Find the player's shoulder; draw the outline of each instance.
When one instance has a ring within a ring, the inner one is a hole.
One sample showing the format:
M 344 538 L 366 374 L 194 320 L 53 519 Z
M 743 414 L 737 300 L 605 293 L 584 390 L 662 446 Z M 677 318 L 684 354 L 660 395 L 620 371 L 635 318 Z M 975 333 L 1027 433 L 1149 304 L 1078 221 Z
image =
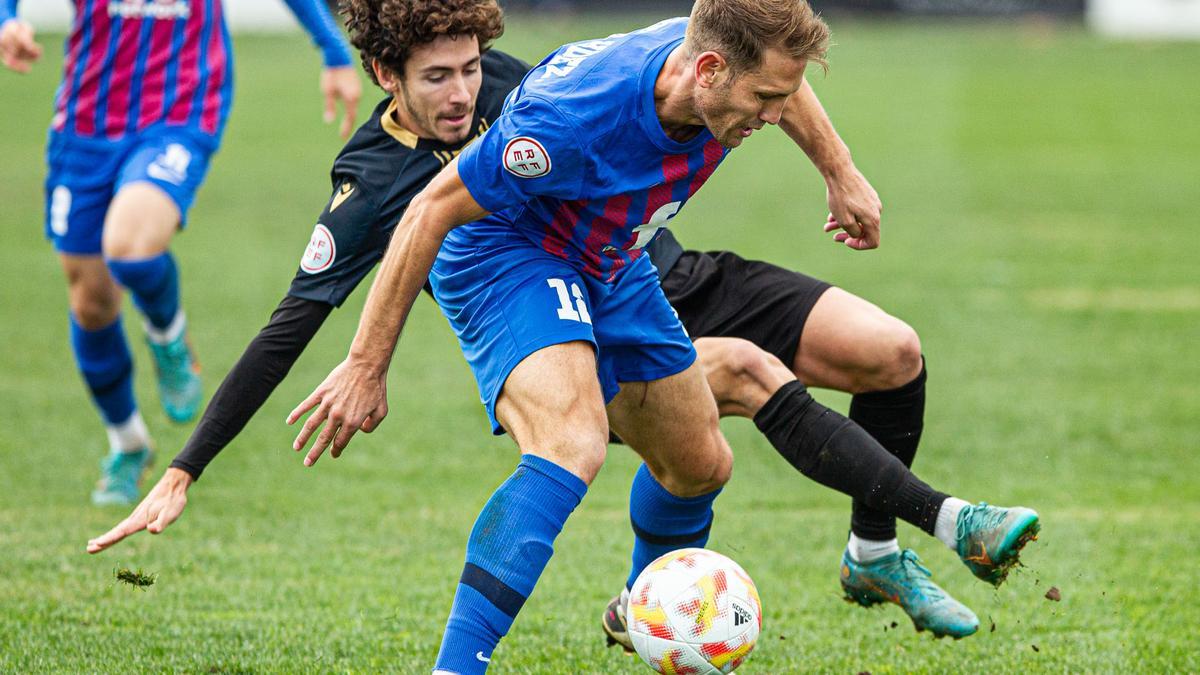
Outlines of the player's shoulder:
M 530 70 L 532 66 L 521 59 L 496 49 L 490 49 L 481 56 L 481 66 L 484 77 L 484 87 L 490 82 L 502 84 L 508 84 L 510 89 L 518 84 Z
M 481 114 L 491 122 L 499 115 L 509 94 L 518 86 L 532 67 L 522 60 L 503 52 L 493 49 L 484 53 L 481 59 L 481 67 L 483 75 L 477 106 Z
M 356 176 L 361 180 L 375 180 L 389 183 L 416 150 L 417 137 L 401 128 L 391 120 L 390 114 L 395 102 L 388 96 L 377 104 L 369 117 L 357 130 L 338 154 L 334 162 L 333 173 Z
M 646 67 L 666 50 L 676 45 L 683 39 L 687 23 L 686 17 L 666 20 L 632 32 L 567 44 L 550 54 L 529 72 L 517 91 L 517 98 L 529 97 L 548 102 L 585 134 L 609 129 L 638 114 Z

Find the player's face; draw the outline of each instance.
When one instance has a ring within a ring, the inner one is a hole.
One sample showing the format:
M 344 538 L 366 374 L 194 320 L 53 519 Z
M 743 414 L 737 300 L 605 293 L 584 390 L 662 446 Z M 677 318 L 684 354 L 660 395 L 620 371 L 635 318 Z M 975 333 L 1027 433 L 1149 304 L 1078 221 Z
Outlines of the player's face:
M 696 96 L 698 111 L 706 126 L 718 141 L 727 148 L 737 147 L 756 130 L 760 129 L 766 124 L 779 124 L 788 97 L 797 91 L 802 84 L 807 60 L 794 58 L 779 50 L 773 48 L 766 51 L 759 67 L 733 76 L 725 73 L 711 86 L 702 88 Z
M 419 136 L 452 144 L 462 141 L 468 136 L 482 79 L 478 39 L 469 35 L 442 36 L 413 50 L 405 63 L 405 72 L 396 89 L 398 123 Z

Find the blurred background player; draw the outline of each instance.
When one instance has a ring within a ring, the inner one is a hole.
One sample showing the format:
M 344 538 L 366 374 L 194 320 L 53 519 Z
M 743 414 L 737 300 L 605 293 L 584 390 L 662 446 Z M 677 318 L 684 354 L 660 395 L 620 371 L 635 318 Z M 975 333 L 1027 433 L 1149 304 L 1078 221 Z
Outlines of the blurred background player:
M 170 420 L 186 423 L 196 415 L 202 396 L 197 364 L 187 339 L 187 321 L 180 304 L 179 273 L 168 247 L 173 235 L 185 225 L 187 211 L 220 143 L 232 99 L 232 52 L 221 0 L 76 0 L 74 20 L 66 42 L 63 78 L 56 95 L 47 148 L 46 210 L 45 231 L 57 251 L 68 283 L 70 340 L 78 367 L 106 426 L 110 450 L 92 499 L 95 504 L 128 504 L 137 500 L 139 479 L 151 460 L 151 439 L 133 396 L 133 363 L 121 322 L 121 289 L 127 289 L 143 316 L 147 342 L 153 355 L 162 405 Z M 324 67 L 320 80 L 327 121 L 332 121 L 336 99 L 344 103 L 343 137 L 351 130 L 361 86 L 342 38 L 323 0 L 285 0 L 322 52 Z M 42 53 L 32 26 L 17 17 L 17 0 L 0 0 L 0 62 L 13 71 L 27 72 Z

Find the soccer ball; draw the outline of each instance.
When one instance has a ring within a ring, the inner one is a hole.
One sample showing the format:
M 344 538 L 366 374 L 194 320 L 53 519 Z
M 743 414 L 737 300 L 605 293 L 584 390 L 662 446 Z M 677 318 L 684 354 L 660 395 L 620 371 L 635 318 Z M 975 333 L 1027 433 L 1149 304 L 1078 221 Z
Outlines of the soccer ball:
M 638 655 L 653 669 L 666 675 L 712 675 L 730 673 L 744 662 L 756 644 L 761 628 L 761 603 L 754 583 L 739 565 L 725 556 L 707 549 L 689 548 L 674 551 L 657 559 L 642 572 L 631 589 L 626 616 L 629 634 Z

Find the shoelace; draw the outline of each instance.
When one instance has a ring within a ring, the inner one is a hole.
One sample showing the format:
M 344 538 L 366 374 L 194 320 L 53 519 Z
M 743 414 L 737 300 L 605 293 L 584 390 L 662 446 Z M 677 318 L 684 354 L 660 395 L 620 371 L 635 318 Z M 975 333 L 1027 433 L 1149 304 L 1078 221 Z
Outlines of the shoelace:
M 1000 526 L 1007 515 L 1006 509 L 991 507 L 984 501 L 977 505 L 969 505 L 964 508 L 956 526 L 956 538 L 959 542 L 965 538 L 969 529 L 984 530 Z
M 931 571 L 923 566 L 915 552 L 907 548 L 901 555 L 900 564 L 906 573 L 906 577 L 912 579 L 914 584 L 922 590 L 930 599 L 939 600 L 945 597 L 944 591 L 931 580 Z

